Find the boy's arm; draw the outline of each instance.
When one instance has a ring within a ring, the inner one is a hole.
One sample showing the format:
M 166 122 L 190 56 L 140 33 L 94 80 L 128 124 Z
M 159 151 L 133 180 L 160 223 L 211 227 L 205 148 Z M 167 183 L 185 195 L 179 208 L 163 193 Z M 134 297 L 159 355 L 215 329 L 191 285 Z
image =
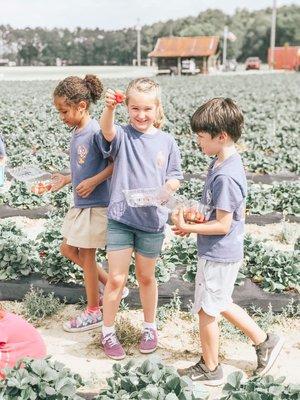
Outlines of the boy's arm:
M 204 235 L 226 235 L 230 230 L 233 214 L 229 212 L 218 209 L 216 211 L 216 219 L 209 221 L 205 223 L 195 224 L 187 224 L 184 219 L 183 209 L 180 209 L 172 214 L 172 220 L 175 225 L 174 231 L 179 229 L 183 232 L 188 233 L 194 233 Z
M 112 142 L 116 135 L 116 129 L 114 125 L 114 117 L 115 109 L 117 104 L 115 98 L 115 93 L 112 89 L 108 89 L 105 95 L 105 107 L 103 111 L 99 121 L 102 133 L 104 137 L 108 142 Z
M 113 163 L 110 163 L 104 170 L 97 174 L 91 177 L 84 180 L 76 187 L 76 191 L 79 196 L 83 198 L 88 197 L 93 191 L 97 186 L 106 180 L 112 175 L 113 169 Z

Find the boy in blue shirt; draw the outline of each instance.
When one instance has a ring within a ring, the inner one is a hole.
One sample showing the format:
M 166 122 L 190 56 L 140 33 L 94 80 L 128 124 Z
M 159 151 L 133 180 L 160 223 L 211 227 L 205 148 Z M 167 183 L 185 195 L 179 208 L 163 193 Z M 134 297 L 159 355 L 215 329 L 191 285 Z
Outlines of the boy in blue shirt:
M 186 222 L 183 209 L 173 213 L 172 218 L 175 225 L 173 229 L 176 234 L 183 236 L 192 233 L 197 233 L 198 263 L 195 285 L 195 298 L 193 312 L 199 314 L 199 325 L 202 356 L 199 362 L 189 368 L 177 370 L 180 375 L 188 375 L 191 379 L 208 385 L 215 386 L 223 383 L 223 372 L 218 360 L 219 337 L 218 318 L 220 314 L 246 334 L 253 341 L 257 356 L 257 367 L 254 374 L 263 375 L 270 369 L 283 346 L 283 339 L 272 333 L 265 333 L 244 310 L 232 302 L 232 294 L 239 269 L 243 262 L 243 246 L 245 215 L 245 202 L 247 191 L 247 183 L 244 169 L 241 158 L 236 149 L 235 143 L 241 136 L 244 119 L 242 113 L 230 98 L 216 98 L 207 102 L 198 108 L 192 117 L 191 122 L 192 129 L 197 135 L 198 145 L 204 153 L 210 156 L 215 156 L 209 168 L 205 183 L 201 202 L 213 207 L 213 211 L 207 223 L 196 223 L 192 225 Z

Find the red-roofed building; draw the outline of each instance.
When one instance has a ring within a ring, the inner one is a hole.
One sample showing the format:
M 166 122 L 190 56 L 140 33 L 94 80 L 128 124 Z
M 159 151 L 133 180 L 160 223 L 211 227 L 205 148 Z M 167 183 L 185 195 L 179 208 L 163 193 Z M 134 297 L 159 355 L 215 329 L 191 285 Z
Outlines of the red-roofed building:
M 216 62 L 219 45 L 219 36 L 196 36 L 194 37 L 164 37 L 158 39 L 154 49 L 148 56 L 155 60 L 158 67 L 158 73 L 196 73 L 200 72 L 204 73 L 208 73 L 208 67 Z

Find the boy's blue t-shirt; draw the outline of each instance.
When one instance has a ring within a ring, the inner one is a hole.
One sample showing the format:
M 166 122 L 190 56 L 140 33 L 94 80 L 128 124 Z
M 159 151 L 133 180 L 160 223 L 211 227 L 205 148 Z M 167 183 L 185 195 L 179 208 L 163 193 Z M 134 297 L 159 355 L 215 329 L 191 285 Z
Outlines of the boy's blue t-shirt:
M 0 133 L 0 156 L 2 157 L 6 156 L 6 154 L 4 142 L 2 135 Z
M 115 220 L 135 228 L 148 232 L 163 232 L 168 218 L 168 211 L 162 207 L 130 207 L 127 203 L 123 191 L 129 189 L 162 187 L 168 179 L 182 179 L 181 162 L 179 150 L 174 138 L 169 134 L 158 129 L 155 133 L 141 133 L 129 125 L 124 126 L 116 125 L 116 136 L 111 143 L 106 142 L 104 150 L 107 156 L 112 156 L 114 160 L 114 169 L 111 181 L 110 190 L 111 197 L 108 212 L 108 218 Z
M 71 175 L 74 198 L 74 206 L 78 208 L 103 207 L 107 207 L 109 203 L 109 183 L 107 180 L 97 186 L 89 196 L 85 198 L 80 197 L 76 192 L 76 187 L 85 179 L 95 176 L 106 168 L 108 164 L 108 159 L 102 154 L 102 135 L 100 135 L 100 127 L 98 121 L 95 119 L 91 119 L 83 129 L 74 131 L 70 144 L 70 157 Z
M 231 227 L 229 233 L 225 235 L 197 235 L 198 256 L 201 258 L 218 262 L 236 262 L 243 259 L 244 224 L 245 224 L 245 203 L 247 192 L 247 184 L 246 177 L 242 161 L 239 154 L 235 153 L 218 166 L 214 168 L 216 158 L 214 159 L 209 168 L 204 187 L 201 201 L 205 204 L 213 206 L 214 210 L 210 216 L 210 220 L 216 220 L 216 209 L 233 213 L 233 217 Z

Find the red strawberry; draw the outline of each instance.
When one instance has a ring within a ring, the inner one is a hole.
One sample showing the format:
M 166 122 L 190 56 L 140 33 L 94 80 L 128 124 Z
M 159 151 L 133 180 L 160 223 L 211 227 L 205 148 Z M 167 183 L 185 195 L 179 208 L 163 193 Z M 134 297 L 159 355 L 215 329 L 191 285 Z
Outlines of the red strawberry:
M 122 103 L 125 99 L 126 98 L 125 94 L 120 91 L 116 91 L 115 94 L 115 100 L 118 104 Z

